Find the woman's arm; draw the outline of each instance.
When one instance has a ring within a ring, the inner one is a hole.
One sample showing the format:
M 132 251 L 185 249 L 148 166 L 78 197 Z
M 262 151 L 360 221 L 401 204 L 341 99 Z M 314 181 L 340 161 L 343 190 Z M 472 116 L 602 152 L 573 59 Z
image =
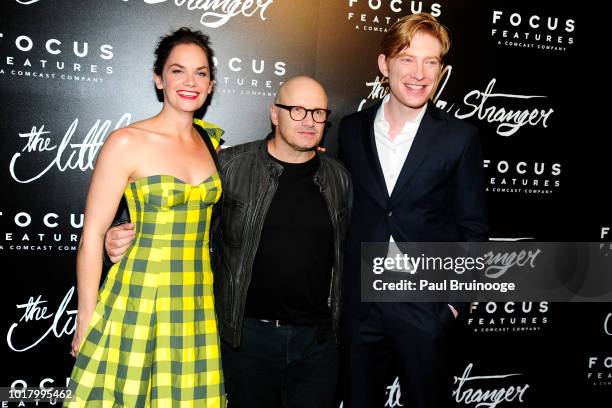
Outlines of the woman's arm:
M 117 208 L 134 168 L 135 159 L 131 147 L 135 142 L 133 135 L 134 131 L 130 129 L 119 129 L 110 135 L 100 151 L 92 176 L 87 197 L 84 215 L 84 224 L 77 255 L 77 284 L 78 300 L 77 327 L 71 348 L 71 354 L 76 357 L 96 305 L 102 269 L 102 255 L 105 233 L 113 221 Z

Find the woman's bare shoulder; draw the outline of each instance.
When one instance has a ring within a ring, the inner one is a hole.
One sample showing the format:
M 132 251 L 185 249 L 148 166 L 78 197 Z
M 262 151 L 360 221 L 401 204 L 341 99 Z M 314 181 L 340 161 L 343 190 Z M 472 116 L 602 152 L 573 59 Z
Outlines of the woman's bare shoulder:
M 143 122 L 138 122 L 128 126 L 114 130 L 106 139 L 105 144 L 109 148 L 143 148 L 144 146 L 150 138 L 149 136 L 151 132 L 145 128 L 147 127 L 133 126 Z

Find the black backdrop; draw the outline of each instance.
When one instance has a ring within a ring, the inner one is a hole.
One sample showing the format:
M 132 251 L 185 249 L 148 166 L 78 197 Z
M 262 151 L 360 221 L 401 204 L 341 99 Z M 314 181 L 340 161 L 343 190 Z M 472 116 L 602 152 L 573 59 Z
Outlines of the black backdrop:
M 595 34 L 599 16 L 580 12 L 583 5 L 559 1 L 271 0 L 248 1 L 120 0 L 95 1 L 5 0 L 0 14 L 0 128 L 2 199 L 0 203 L 0 255 L 2 259 L 1 385 L 64 386 L 73 361 L 67 352 L 74 326 L 76 304 L 74 264 L 85 196 L 96 153 L 110 131 L 158 112 L 151 74 L 152 51 L 159 36 L 183 25 L 204 30 L 212 37 L 219 80 L 204 119 L 223 126 L 229 146 L 263 137 L 271 129 L 267 113 L 278 85 L 295 74 L 309 74 L 320 80 L 328 90 L 333 115 L 324 143 L 335 154 L 337 122 L 344 115 L 375 103 L 389 91 L 375 65 L 381 35 L 396 18 L 418 11 L 431 12 L 450 28 L 453 41 L 445 77 L 436 95 L 437 106 L 480 127 L 493 239 L 611 241 L 610 201 L 603 194 L 609 189 L 605 123 L 606 114 L 596 101 L 605 95 L 598 73 L 607 39 Z M 476 305 L 457 344 L 462 356 L 455 364 L 457 406 L 477 406 L 478 391 L 506 390 L 501 402 L 482 406 L 609 406 L 612 398 L 612 308 L 609 304 L 493 303 Z M 400 407 L 399 389 L 390 377 L 388 407 Z

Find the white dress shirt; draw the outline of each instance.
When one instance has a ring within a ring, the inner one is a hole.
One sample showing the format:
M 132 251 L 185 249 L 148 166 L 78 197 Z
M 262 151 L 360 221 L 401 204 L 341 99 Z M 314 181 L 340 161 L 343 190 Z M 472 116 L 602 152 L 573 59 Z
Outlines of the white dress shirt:
M 390 124 L 386 119 L 384 113 L 384 109 L 390 98 L 389 94 L 384 98 L 380 107 L 377 112 L 374 122 L 375 141 L 379 159 L 389 196 L 391 195 L 397 180 L 405 162 L 423 117 L 427 107 L 426 103 L 413 121 L 407 120 L 402 129 L 392 141 L 389 136 Z M 390 236 L 390 243 L 387 257 L 393 258 L 398 254 L 402 253 L 399 248 L 395 243 L 393 236 Z M 453 306 L 449 304 L 450 309 L 456 317 L 456 311 Z M 407 273 L 415 267 L 408 265 Z
M 390 124 L 385 117 L 384 109 L 390 98 L 387 94 L 378 110 L 374 122 L 374 130 L 376 146 L 379 160 L 389 195 L 391 195 L 396 182 L 398 178 L 409 152 L 426 109 L 427 105 L 424 105 L 415 120 L 407 120 L 402 129 L 393 140 L 389 137 Z
M 377 112 L 374 122 L 374 130 L 376 146 L 380 163 L 385 181 L 389 196 L 391 195 L 397 180 L 405 162 L 425 112 L 427 105 L 424 105 L 420 112 L 414 120 L 406 120 L 402 129 L 393 140 L 389 137 L 390 124 L 385 117 L 384 109 L 390 98 L 390 93 L 384 98 L 380 107 Z M 390 236 L 390 243 L 388 257 L 395 257 L 396 254 L 402 254 L 395 243 L 393 236 Z

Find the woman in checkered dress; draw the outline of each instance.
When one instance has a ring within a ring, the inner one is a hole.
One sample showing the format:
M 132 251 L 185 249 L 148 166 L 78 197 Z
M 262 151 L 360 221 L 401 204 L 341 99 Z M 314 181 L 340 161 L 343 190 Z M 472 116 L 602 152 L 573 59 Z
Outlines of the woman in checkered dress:
M 98 156 L 87 198 L 83 231 L 77 257 L 78 304 L 77 325 L 71 352 L 76 358 L 70 384 L 75 396 L 64 403 L 70 407 L 222 407 L 226 406 L 212 287 L 213 279 L 209 256 L 209 229 L 212 207 L 221 196 L 221 183 L 215 164 L 215 156 L 222 130 L 203 123 L 202 138 L 192 123 L 194 112 L 201 107 L 212 90 L 214 73 L 208 37 L 197 31 L 181 29 L 161 39 L 156 50 L 154 69 L 156 87 L 164 96 L 163 109 L 156 116 L 115 131 L 108 138 Z M 137 236 L 121 261 L 112 267 L 99 291 L 104 236 L 112 221 L 122 194 L 126 199 Z

